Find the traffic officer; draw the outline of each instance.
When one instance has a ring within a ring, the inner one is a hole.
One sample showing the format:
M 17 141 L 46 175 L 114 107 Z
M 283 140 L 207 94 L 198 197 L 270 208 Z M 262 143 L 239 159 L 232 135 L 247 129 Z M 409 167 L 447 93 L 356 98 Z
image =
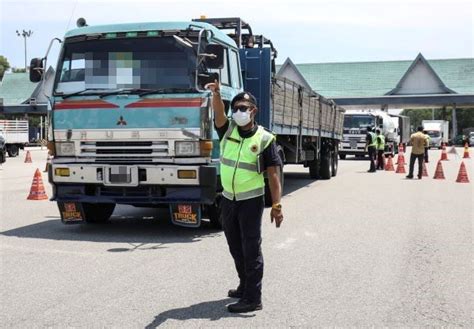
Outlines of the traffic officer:
M 385 163 L 384 162 L 385 141 L 385 137 L 382 133 L 381 135 L 381 130 L 377 128 L 376 131 L 376 136 L 377 160 L 377 164 L 376 169 L 379 170 L 384 170 Z
M 430 139 L 431 139 L 429 134 L 428 134 L 426 130 L 424 130 L 423 133 L 425 137 L 426 141 L 425 147 L 424 150 L 424 162 L 427 163 L 429 162 L 428 153 L 430 152 L 428 152 L 430 144 Z
M 279 172 L 282 165 L 276 146 L 274 135 L 262 127 L 256 124 L 255 117 L 258 109 L 255 97 L 248 92 L 242 92 L 235 96 L 230 105 L 232 115 L 231 119 L 226 118 L 225 106 L 220 96 L 219 83 L 216 81 L 205 86 L 213 92 L 212 102 L 215 118 L 215 127 L 220 140 L 220 175 L 223 188 L 221 206 L 221 212 L 223 227 L 231 255 L 233 257 L 240 282 L 237 288 L 229 290 L 228 296 L 240 300 L 227 306 L 228 312 L 239 313 L 248 312 L 262 309 L 261 295 L 263 272 L 263 258 L 261 250 L 261 224 L 264 207 L 264 196 L 265 186 L 263 172 L 267 172 L 268 179 L 273 203 L 270 215 L 271 222 L 275 221 L 276 227 L 280 227 L 283 220 L 282 207 L 280 203 L 281 191 Z
M 368 152 L 369 157 L 370 161 L 370 167 L 368 171 L 369 172 L 376 172 L 375 162 L 376 150 L 376 136 L 374 132 L 372 131 L 372 127 L 367 127 L 366 143 L 366 147 L 365 147 Z

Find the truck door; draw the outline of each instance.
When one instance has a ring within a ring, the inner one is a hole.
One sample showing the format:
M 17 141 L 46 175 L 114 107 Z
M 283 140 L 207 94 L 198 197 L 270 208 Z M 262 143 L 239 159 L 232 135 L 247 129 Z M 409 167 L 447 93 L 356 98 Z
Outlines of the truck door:
M 271 69 L 271 48 L 245 48 L 239 50 L 243 81 L 244 85 L 244 90 L 248 91 L 256 97 L 258 103 L 257 122 L 261 125 L 270 129 L 272 129 L 271 125 L 271 111 L 270 107 L 271 83 L 272 74 Z

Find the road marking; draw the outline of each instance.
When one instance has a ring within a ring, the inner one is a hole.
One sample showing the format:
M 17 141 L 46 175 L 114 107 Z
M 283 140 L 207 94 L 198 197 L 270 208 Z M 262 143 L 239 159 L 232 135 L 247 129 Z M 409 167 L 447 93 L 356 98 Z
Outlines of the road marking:
M 281 243 L 276 246 L 276 249 L 287 249 L 291 248 L 294 243 L 297 240 L 293 238 L 288 238 L 283 242 Z

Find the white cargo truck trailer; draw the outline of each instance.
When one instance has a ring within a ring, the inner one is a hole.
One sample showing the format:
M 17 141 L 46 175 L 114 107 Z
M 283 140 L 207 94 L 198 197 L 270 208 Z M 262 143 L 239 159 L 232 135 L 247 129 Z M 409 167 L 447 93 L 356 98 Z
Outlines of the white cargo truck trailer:
M 27 120 L 0 120 L 0 133 L 3 137 L 5 141 L 5 149 L 10 157 L 15 157 L 19 155 L 19 150 L 24 148 L 28 144 L 29 140 L 29 129 Z

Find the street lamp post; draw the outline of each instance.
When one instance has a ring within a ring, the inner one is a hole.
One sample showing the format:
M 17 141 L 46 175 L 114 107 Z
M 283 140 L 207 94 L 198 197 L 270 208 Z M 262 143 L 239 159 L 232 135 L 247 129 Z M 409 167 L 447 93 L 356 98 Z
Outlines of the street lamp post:
M 16 29 L 17 36 L 21 36 L 24 38 L 24 42 L 25 60 L 25 71 L 27 71 L 27 41 L 26 41 L 28 37 L 30 37 L 33 33 L 34 32 L 30 30 L 26 31 L 24 29 L 21 33 L 17 30 Z

